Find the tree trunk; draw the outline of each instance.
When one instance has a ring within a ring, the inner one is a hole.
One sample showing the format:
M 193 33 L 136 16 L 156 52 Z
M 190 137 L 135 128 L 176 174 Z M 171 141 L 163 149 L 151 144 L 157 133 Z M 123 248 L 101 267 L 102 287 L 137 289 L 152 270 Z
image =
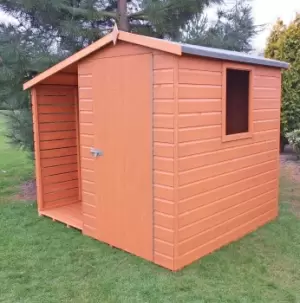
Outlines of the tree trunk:
M 129 32 L 129 25 L 127 11 L 127 0 L 118 0 L 118 5 L 117 9 L 118 15 L 119 24 L 118 25 L 120 30 Z

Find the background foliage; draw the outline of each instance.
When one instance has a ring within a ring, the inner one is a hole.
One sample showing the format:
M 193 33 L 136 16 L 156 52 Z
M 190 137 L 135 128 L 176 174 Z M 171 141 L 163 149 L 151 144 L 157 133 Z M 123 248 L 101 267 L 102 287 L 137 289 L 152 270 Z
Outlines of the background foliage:
M 282 137 L 286 137 L 286 134 L 300 127 L 300 14 L 298 14 L 293 22 L 291 22 L 288 26 L 284 24 L 282 20 L 278 20 L 274 26 L 268 41 L 267 47 L 265 51 L 266 57 L 285 61 L 290 63 L 290 69 L 283 71 L 283 81 L 282 102 L 281 125 L 281 131 Z
M 0 107 L 7 109 L 8 132 L 7 136 L 12 144 L 30 151 L 33 150 L 31 110 L 28 92 L 22 92 L 22 84 L 63 58 L 70 55 L 95 41 L 110 31 L 115 22 L 119 23 L 121 18 L 119 7 L 122 0 L 0 0 L 0 9 L 15 18 L 16 22 L 10 25 L 0 24 Z M 251 39 L 259 29 L 253 22 L 251 7 L 248 0 L 236 0 L 235 4 L 230 6 L 222 6 L 224 0 L 127 0 L 127 7 L 125 12 L 129 27 L 129 31 L 142 34 L 171 40 L 211 46 L 246 52 L 251 50 Z M 219 6 L 215 20 L 209 21 L 203 11 L 212 4 Z

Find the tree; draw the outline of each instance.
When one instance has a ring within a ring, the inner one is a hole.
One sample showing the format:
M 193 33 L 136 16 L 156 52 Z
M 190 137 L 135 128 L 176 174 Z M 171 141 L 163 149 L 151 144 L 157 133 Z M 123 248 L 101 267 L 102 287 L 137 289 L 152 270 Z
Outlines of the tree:
M 248 1 L 241 0 L 237 0 L 233 6 L 228 8 L 219 9 L 217 13 L 217 20 L 211 24 L 207 22 L 207 18 L 201 15 L 197 15 L 192 22 L 188 23 L 187 28 L 183 35 L 183 40 L 188 43 L 214 47 L 217 48 L 221 48 L 236 51 L 247 52 L 252 51 L 251 40 L 263 27 L 255 25 L 252 14 L 252 9 Z
M 0 25 L 0 52 L 1 56 L 0 79 L 1 86 L 0 95 L 0 103 L 6 111 L 6 115 L 8 120 L 8 129 L 6 134 L 11 143 L 28 150 L 33 150 L 32 127 L 30 100 L 28 94 L 22 91 L 22 83 L 27 80 L 31 79 L 33 75 L 57 61 L 57 56 L 51 56 L 49 50 L 51 47 L 51 42 L 38 39 L 29 31 L 16 31 L 16 27 L 10 26 Z
M 255 35 L 256 31 L 251 15 L 251 7 L 247 5 L 248 1 L 237 0 L 237 4 L 232 9 L 219 11 L 217 22 L 210 23 L 203 15 L 204 9 L 212 4 L 221 4 L 224 0 L 80 0 L 0 0 L 0 9 L 15 18 L 17 22 L 11 26 L 0 25 L 0 83 L 1 87 L 0 101 L 9 111 L 9 131 L 8 136 L 11 142 L 28 150 L 33 150 L 29 96 L 27 92 L 22 92 L 22 84 L 61 59 L 70 55 L 95 41 L 110 31 L 116 21 L 120 29 L 155 37 L 176 41 L 180 41 L 226 48 L 243 51 L 249 51 L 251 38 Z M 193 27 L 196 21 L 197 26 Z
M 290 63 L 290 68 L 282 72 L 282 95 L 281 118 L 281 131 L 282 145 L 285 141 L 286 134 L 296 129 L 300 128 L 300 52 L 300 14 L 297 14 L 296 19 L 287 26 L 284 24 L 282 20 L 278 20 L 270 34 L 265 52 L 266 57 L 279 60 L 285 61 Z

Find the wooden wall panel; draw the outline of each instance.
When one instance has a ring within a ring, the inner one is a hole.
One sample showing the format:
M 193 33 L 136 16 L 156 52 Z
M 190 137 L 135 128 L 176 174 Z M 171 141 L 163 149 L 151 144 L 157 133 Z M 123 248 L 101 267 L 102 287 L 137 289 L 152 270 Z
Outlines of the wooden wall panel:
M 82 198 L 83 220 L 83 233 L 92 237 L 96 238 L 96 211 L 97 198 L 95 186 L 95 160 L 91 155 L 90 150 L 94 145 L 95 138 L 94 137 L 95 128 L 94 121 L 94 105 L 92 81 L 92 72 L 90 60 L 81 62 L 78 67 L 79 99 L 79 119 L 80 141 L 81 178 L 82 186 Z M 94 213 L 90 210 L 95 210 Z
M 170 269 L 174 267 L 175 230 L 176 226 L 175 197 L 176 192 L 175 183 L 175 146 L 176 142 L 175 123 L 176 108 L 175 95 L 176 86 L 175 85 L 177 69 L 177 58 L 171 55 L 155 52 L 153 60 L 153 93 L 154 97 L 153 104 L 153 118 L 154 172 L 153 171 L 154 180 L 154 262 Z
M 38 121 L 39 135 L 39 152 L 35 154 L 39 157 L 41 174 L 40 183 L 42 194 L 38 198 L 39 210 L 42 211 L 56 207 L 79 202 L 78 158 L 77 151 L 76 114 L 76 102 L 77 88 L 72 86 L 54 85 L 49 84 L 62 79 L 59 74 L 57 77 L 52 77 L 47 83 L 47 85 L 40 85 L 35 88 L 37 103 L 36 101 L 35 112 L 36 116 L 34 120 Z M 64 83 L 69 83 L 68 79 L 73 81 L 69 84 L 75 84 L 74 77 L 71 76 L 66 78 Z
M 278 174 L 280 98 L 280 89 L 281 77 L 280 70 L 271 68 L 254 67 L 253 81 L 254 85 L 253 101 L 253 136 L 250 138 L 226 142 L 223 142 L 221 134 L 222 98 L 222 90 L 223 62 L 214 60 L 186 56 L 179 58 L 179 68 L 178 131 L 179 144 L 178 155 L 178 200 L 177 244 L 175 250 L 175 269 L 179 269 L 206 254 L 228 243 L 237 239 L 277 216 L 278 184 Z

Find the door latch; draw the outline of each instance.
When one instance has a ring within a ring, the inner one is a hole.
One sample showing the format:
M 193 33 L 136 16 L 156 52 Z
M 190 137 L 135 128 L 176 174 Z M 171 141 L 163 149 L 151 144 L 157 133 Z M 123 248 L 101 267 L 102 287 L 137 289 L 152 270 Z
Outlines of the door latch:
M 93 157 L 97 158 L 95 157 L 103 156 L 103 151 L 100 150 L 95 148 L 91 148 L 90 151 L 90 152 L 93 156 Z

